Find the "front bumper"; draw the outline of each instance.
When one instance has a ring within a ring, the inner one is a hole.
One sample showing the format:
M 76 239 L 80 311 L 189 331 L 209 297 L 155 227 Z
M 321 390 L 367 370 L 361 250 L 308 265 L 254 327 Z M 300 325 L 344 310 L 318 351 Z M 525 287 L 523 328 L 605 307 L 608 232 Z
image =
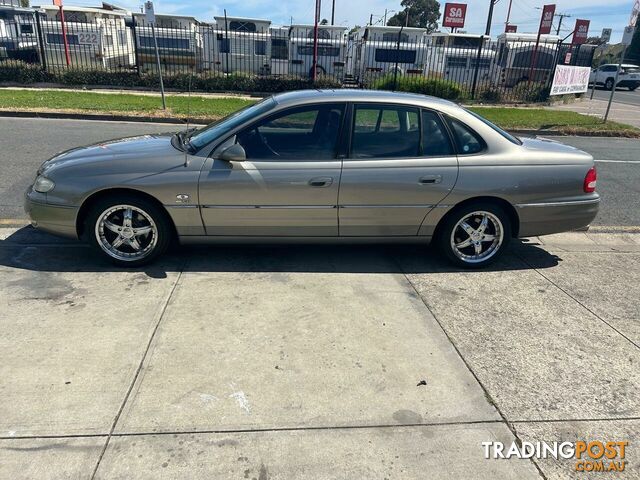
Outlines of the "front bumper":
M 41 230 L 57 235 L 75 239 L 78 239 L 76 225 L 76 220 L 78 212 L 78 207 L 54 205 L 46 203 L 46 194 L 40 194 L 29 187 L 25 195 L 24 210 L 31 220 L 32 226 Z
M 589 225 L 595 218 L 598 212 L 600 200 L 599 195 L 583 200 L 543 203 L 523 204 L 515 205 L 520 221 L 519 237 L 526 237 L 558 233 L 581 229 Z

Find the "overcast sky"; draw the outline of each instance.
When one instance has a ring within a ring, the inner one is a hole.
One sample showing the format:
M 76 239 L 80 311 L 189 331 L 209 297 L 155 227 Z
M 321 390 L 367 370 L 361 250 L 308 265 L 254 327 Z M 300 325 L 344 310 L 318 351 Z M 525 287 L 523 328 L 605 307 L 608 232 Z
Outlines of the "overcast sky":
M 193 16 L 201 20 L 211 21 L 215 15 L 221 15 L 226 8 L 228 15 L 270 19 L 274 24 L 287 25 L 293 20 L 294 23 L 313 23 L 314 0 L 154 0 L 156 13 L 173 13 Z M 573 16 L 563 21 L 562 32 L 566 35 L 572 32 L 576 17 L 591 20 L 590 35 L 599 35 L 603 28 L 613 28 L 613 43 L 620 40 L 623 29 L 628 23 L 634 0 L 556 0 L 556 13 L 568 13 Z M 385 8 L 391 11 L 400 9 L 400 0 L 336 0 L 336 24 L 348 26 L 364 25 L 368 22 L 370 13 L 374 15 L 374 22 L 379 21 L 384 14 Z M 541 7 L 546 0 L 513 0 L 510 23 L 517 25 L 520 32 L 536 32 L 541 12 L 535 7 Z M 484 32 L 488 10 L 489 0 L 468 0 L 465 30 L 474 33 Z M 509 0 L 499 0 L 496 5 L 492 26 L 492 37 L 503 31 Z M 132 0 L 106 0 L 138 11 L 144 1 Z M 65 0 L 65 4 L 90 6 L 100 4 L 99 0 Z M 331 19 L 331 0 L 324 0 L 322 7 L 322 18 Z M 445 2 L 441 1 L 441 11 Z M 546 4 L 554 1 L 547 0 Z

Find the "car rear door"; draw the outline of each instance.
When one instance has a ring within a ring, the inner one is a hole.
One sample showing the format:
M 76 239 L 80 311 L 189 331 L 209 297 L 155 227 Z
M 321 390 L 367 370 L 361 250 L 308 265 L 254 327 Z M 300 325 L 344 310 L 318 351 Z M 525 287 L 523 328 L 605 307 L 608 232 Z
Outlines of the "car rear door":
M 426 214 L 443 200 L 454 187 L 458 172 L 458 164 L 447 128 L 437 112 L 405 105 L 362 103 L 353 105 L 351 117 L 350 144 L 349 153 L 343 164 L 338 203 L 339 207 L 339 230 L 341 236 L 416 236 Z
M 199 199 L 203 221 L 208 235 L 225 236 L 338 236 L 337 201 L 341 164 L 337 156 L 337 147 L 346 105 L 327 103 L 287 109 L 278 112 L 239 132 L 230 142 L 236 142 L 244 148 L 247 159 L 238 163 L 214 158 L 202 169 L 199 186 Z

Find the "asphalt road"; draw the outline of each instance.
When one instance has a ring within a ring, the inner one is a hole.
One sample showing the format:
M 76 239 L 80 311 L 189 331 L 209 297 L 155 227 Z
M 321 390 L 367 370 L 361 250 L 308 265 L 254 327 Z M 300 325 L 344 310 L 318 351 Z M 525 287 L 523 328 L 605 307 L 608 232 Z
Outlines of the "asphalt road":
M 627 88 L 618 88 L 615 93 L 613 102 L 628 105 L 635 105 L 640 106 L 640 88 L 633 92 L 629 91 Z M 596 99 L 608 101 L 610 96 L 611 92 L 600 87 L 595 90 L 593 98 Z M 586 98 L 590 98 L 591 94 L 591 89 L 586 93 Z
M 38 166 L 46 159 L 61 151 L 76 146 L 124 136 L 173 130 L 180 127 L 173 125 L 161 124 L 38 119 L 0 118 L 0 224 L 25 218 L 22 205 L 23 192 L 32 181 Z M 620 226 L 640 226 L 640 140 L 579 137 L 560 137 L 559 140 L 587 151 L 596 158 L 599 175 L 597 188 L 603 197 L 601 212 L 593 225 Z

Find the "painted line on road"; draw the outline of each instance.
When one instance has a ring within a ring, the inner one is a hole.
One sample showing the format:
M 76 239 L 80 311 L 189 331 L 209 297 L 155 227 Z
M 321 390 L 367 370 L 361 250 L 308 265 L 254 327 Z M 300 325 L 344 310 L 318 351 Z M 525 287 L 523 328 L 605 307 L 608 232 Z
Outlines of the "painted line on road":
M 6 225 L 4 226 L 11 225 L 9 226 L 22 225 L 28 225 L 31 223 L 27 220 L 23 219 L 0 219 L 0 225 Z
M 640 160 L 617 160 L 599 159 L 595 159 L 594 162 L 605 163 L 617 163 L 636 164 L 640 164 Z

